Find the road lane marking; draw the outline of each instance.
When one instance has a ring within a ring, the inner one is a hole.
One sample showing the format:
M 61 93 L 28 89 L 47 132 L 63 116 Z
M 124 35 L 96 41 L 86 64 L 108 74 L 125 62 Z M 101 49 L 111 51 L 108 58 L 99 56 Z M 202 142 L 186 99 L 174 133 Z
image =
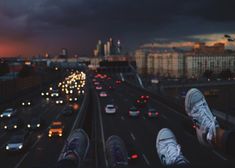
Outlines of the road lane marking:
M 135 141 L 136 139 L 133 133 L 131 131 L 130 134 L 133 140 Z
M 26 153 L 25 154 L 17 164 L 14 168 L 16 168 L 20 167 L 20 166 L 25 159 L 27 157 L 30 152 L 30 150 Z M 38 138 L 31 148 L 32 149 L 35 147 L 43 136 L 42 134 L 42 136 Z
M 150 163 L 148 159 L 145 155 L 146 154 L 142 154 L 142 156 L 148 166 L 150 166 Z
M 216 151 L 214 149 L 213 152 L 216 156 L 225 161 L 228 159 L 226 158 Z
M 106 154 L 105 145 L 104 131 L 103 126 L 103 122 L 101 114 L 101 106 L 100 99 L 99 99 L 97 94 L 96 93 L 96 98 L 98 101 L 98 108 L 99 118 L 101 130 L 102 144 L 103 144 L 102 147 L 103 145 L 103 150 L 104 154 L 105 162 L 106 167 L 108 167 L 108 163 Z
M 121 118 L 124 122 L 125 118 L 122 116 L 121 117 Z
M 20 166 L 25 159 L 28 155 L 30 152 L 30 150 L 26 153 L 25 154 L 17 164 L 14 168 L 16 168 L 20 167 Z M 42 138 L 44 136 L 45 132 L 43 132 L 41 136 L 37 137 L 37 139 L 30 149 L 33 149 L 39 142 Z M 54 120 L 56 120 L 60 117 L 60 113 L 58 113 Z M 45 129 L 45 131 L 49 129 L 50 125 Z M 63 111 L 65 108 L 64 106 Z

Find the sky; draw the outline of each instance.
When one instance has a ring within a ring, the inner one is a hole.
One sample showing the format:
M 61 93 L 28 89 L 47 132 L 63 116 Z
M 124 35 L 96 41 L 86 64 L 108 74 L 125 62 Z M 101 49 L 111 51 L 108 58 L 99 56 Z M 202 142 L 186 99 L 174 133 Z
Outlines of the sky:
M 91 56 L 98 40 L 106 41 L 110 37 L 116 40 L 121 40 L 124 49 L 132 51 L 139 46 L 150 43 L 155 43 L 161 46 L 162 44 L 172 46 L 190 45 L 193 41 L 201 41 L 212 42 L 225 41 L 222 34 L 230 34 L 235 37 L 235 17 L 234 12 L 235 0 L 0 0 L 0 57 L 21 55 L 30 56 L 48 52 L 52 54 L 58 54 L 62 48 L 68 48 L 71 54 L 77 53 L 81 55 Z M 234 43 L 229 43 L 228 46 L 233 47 Z

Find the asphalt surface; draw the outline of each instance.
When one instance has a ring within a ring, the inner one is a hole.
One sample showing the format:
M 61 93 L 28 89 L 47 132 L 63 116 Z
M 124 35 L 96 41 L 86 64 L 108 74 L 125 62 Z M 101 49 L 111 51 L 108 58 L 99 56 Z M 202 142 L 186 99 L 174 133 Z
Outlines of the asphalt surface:
M 134 168 L 152 167 L 150 168 L 162 167 L 156 151 L 155 143 L 158 131 L 162 128 L 166 127 L 171 129 L 175 134 L 185 157 L 191 162 L 194 167 L 231 167 L 235 166 L 233 162 L 234 158 L 231 158 L 220 152 L 201 146 L 198 142 L 195 133 L 189 120 L 185 115 L 172 109 L 151 97 L 148 105 L 155 108 L 160 114 L 160 118 L 154 119 L 149 119 L 142 115 L 138 118 L 131 118 L 127 115 L 129 109 L 133 104 L 134 100 L 141 95 L 145 95 L 145 93 L 130 87 L 124 84 L 122 84 L 113 91 L 109 91 L 109 96 L 106 98 L 101 98 L 97 95 L 97 106 L 100 117 L 97 118 L 99 124 L 101 144 L 100 150 L 110 135 L 119 135 L 125 142 L 127 150 L 134 150 L 139 154 L 139 159 L 129 164 L 129 168 L 136 167 Z M 111 115 L 104 112 L 105 105 L 109 103 L 111 99 L 118 106 L 118 110 L 116 114 Z M 99 163 L 99 167 L 107 167 L 107 163 L 105 153 L 100 152 L 100 158 L 104 161 Z M 141 113 L 147 110 L 144 108 Z
M 93 88 L 91 97 L 84 128 L 90 137 L 91 147 L 88 160 L 92 160 L 93 162 L 91 167 L 102 168 L 108 167 L 107 158 L 104 146 L 106 140 L 112 135 L 119 135 L 124 141 L 129 154 L 137 153 L 139 158 L 133 162 L 129 162 L 129 168 L 150 168 L 163 167 L 161 164 L 157 154 L 155 145 L 157 134 L 159 130 L 166 127 L 171 129 L 175 134 L 185 157 L 191 162 L 194 167 L 235 167 L 235 163 L 232 163 L 234 159 L 218 151 L 206 148 L 200 145 L 197 140 L 195 133 L 189 120 L 186 116 L 151 97 L 150 98 L 148 105 L 154 108 L 160 113 L 160 117 L 155 119 L 149 119 L 143 115 L 137 118 L 129 118 L 128 111 L 133 104 L 134 100 L 145 93 L 122 83 L 113 90 L 108 92 L 108 98 L 100 98 L 97 91 Z M 33 104 L 30 108 L 19 109 L 19 114 L 25 121 L 33 117 L 31 116 L 41 116 L 45 121 L 42 129 L 31 133 L 31 143 L 27 149 L 19 153 L 9 153 L 5 151 L 5 145 L 11 136 L 16 133 L 13 131 L 8 131 L 0 130 L 0 163 L 4 168 L 31 167 L 53 167 L 58 159 L 66 139 L 70 132 L 76 118 L 76 113 L 72 116 L 68 117 L 61 116 L 60 112 L 68 105 L 57 105 L 51 101 L 48 102 L 39 95 L 33 95 L 29 96 L 33 99 Z M 60 138 L 48 138 L 47 134 L 49 124 L 56 119 L 61 120 L 65 126 L 65 134 Z M 105 113 L 104 108 L 111 100 L 118 106 L 117 113 L 112 115 Z M 140 113 L 146 112 L 146 107 Z
M 16 153 L 10 153 L 5 150 L 5 145 L 11 136 L 15 134 L 18 131 L 5 131 L 1 129 L 0 136 L 0 143 L 1 147 L 0 154 L 0 161 L 1 165 L 4 165 L 4 168 L 30 167 L 50 167 L 54 166 L 64 145 L 64 143 L 72 128 L 76 115 L 80 111 L 78 111 L 71 116 L 62 116 L 61 111 L 69 104 L 58 105 L 57 106 L 53 100 L 47 101 L 38 94 L 31 96 L 33 104 L 31 107 L 23 108 L 18 108 L 19 111 L 17 115 L 25 121 L 30 120 L 32 117 L 41 116 L 43 120 L 43 124 L 41 129 L 34 131 L 30 132 L 30 143 L 26 149 L 20 152 Z M 54 120 L 58 120 L 62 121 L 65 127 L 63 137 L 48 138 L 48 128 L 50 124 Z M 0 122 L 4 122 L 3 120 Z

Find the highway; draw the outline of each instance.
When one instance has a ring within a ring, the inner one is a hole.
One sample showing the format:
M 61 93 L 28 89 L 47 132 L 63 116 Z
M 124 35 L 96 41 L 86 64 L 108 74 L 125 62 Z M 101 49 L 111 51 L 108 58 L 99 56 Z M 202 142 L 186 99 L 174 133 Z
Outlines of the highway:
M 128 111 L 135 99 L 141 95 L 145 95 L 145 93 L 138 90 L 134 89 L 123 83 L 121 86 L 117 87 L 114 91 L 110 91 L 108 98 L 101 98 L 96 96 L 98 104 L 97 106 L 100 117 L 97 122 L 100 122 L 100 137 L 102 141 L 100 144 L 103 145 L 107 138 L 112 135 L 118 135 L 125 141 L 127 149 L 135 149 L 139 156 L 139 159 L 129 165 L 129 167 L 141 168 L 146 167 L 162 167 L 156 151 L 155 144 L 157 134 L 160 129 L 166 127 L 170 128 L 174 132 L 181 147 L 184 155 L 195 167 L 223 167 L 229 164 L 235 165 L 232 163 L 232 159 L 217 151 L 208 149 L 200 145 L 197 140 L 188 118 L 183 114 L 172 109 L 157 100 L 150 98 L 149 106 L 154 107 L 160 114 L 160 118 L 156 119 L 149 119 L 142 115 L 140 118 L 130 118 L 128 115 Z M 104 106 L 109 103 L 112 98 L 114 103 L 114 104 L 118 106 L 118 112 L 115 114 L 105 114 Z M 107 166 L 106 158 L 104 153 L 103 157 L 104 161 L 100 163 L 101 167 Z
M 138 97 L 146 94 L 143 90 L 139 90 L 124 83 L 119 84 L 115 84 L 116 77 L 114 76 L 111 80 L 115 87 L 113 90 L 105 89 L 108 93 L 108 97 L 100 97 L 99 93 L 91 82 L 88 85 L 91 95 L 88 101 L 88 108 L 85 110 L 86 116 L 83 120 L 84 124 L 78 125 L 87 132 L 90 138 L 90 149 L 86 163 L 81 166 L 83 168 L 108 168 L 108 164 L 105 149 L 105 141 L 112 135 L 117 135 L 122 138 L 129 153 L 130 154 L 138 154 L 138 159 L 129 162 L 128 168 L 151 168 L 162 167 L 156 151 L 155 143 L 158 131 L 165 127 L 170 128 L 176 135 L 178 142 L 181 146 L 184 156 L 191 162 L 194 167 L 234 167 L 234 158 L 229 157 L 218 151 L 203 147 L 198 142 L 190 120 L 182 111 L 180 112 L 173 109 L 151 96 L 147 105 L 154 108 L 160 113 L 159 118 L 150 119 L 146 116 L 142 115 L 137 118 L 129 118 L 128 111 Z M 22 116 L 25 121 L 37 116 L 41 116 L 44 121 L 42 129 L 30 132 L 31 142 L 28 148 L 21 152 L 17 153 L 10 153 L 5 151 L 5 145 L 11 136 L 15 134 L 15 131 L 5 131 L 1 128 L 0 135 L 0 163 L 6 168 L 19 168 L 30 167 L 45 168 L 54 166 L 64 146 L 66 138 L 70 134 L 71 130 L 76 124 L 79 111 L 71 116 L 62 116 L 61 113 L 69 104 L 58 105 L 51 99 L 48 101 L 36 92 L 27 97 L 33 101 L 32 107 L 23 108 L 18 106 L 19 111 L 18 116 Z M 65 127 L 65 134 L 60 138 L 55 137 L 50 139 L 48 136 L 48 127 L 53 120 L 59 120 L 63 122 Z M 113 102 L 117 107 L 117 114 L 106 114 L 104 108 L 109 102 Z M 110 83 L 100 80 L 101 86 L 105 86 Z M 147 108 L 142 108 L 141 113 L 146 112 Z M 77 103 L 82 104 L 82 99 Z M 1 120 L 1 126 L 5 121 Z
M 75 121 L 78 114 L 79 114 L 80 110 L 76 110 L 71 116 L 63 116 L 61 112 L 66 108 L 71 105 L 73 105 L 73 103 L 56 104 L 54 99 L 47 100 L 41 96 L 39 92 L 34 93 L 29 95 L 27 99 L 32 101 L 32 106 L 28 107 L 24 107 L 16 106 L 19 102 L 7 106 L 9 107 L 14 106 L 18 107 L 17 108 L 18 111 L 17 116 L 25 121 L 30 121 L 34 117 L 40 116 L 42 119 L 42 128 L 34 131 L 30 131 L 30 142 L 28 146 L 22 151 L 16 152 L 9 152 L 5 150 L 6 144 L 10 137 L 19 131 L 24 130 L 26 126 L 23 127 L 18 130 L 6 131 L 1 128 L 0 137 L 0 143 L 1 147 L 0 154 L 0 161 L 1 165 L 4 165 L 4 168 L 33 167 L 51 167 L 55 166 L 55 165 L 67 138 L 70 133 Z M 62 121 L 64 128 L 64 132 L 62 137 L 56 137 L 48 138 L 48 128 L 52 121 L 57 120 Z M 82 97 L 75 104 L 81 105 L 83 100 L 83 96 L 79 96 Z M 1 119 L 1 127 L 5 123 L 7 119 Z

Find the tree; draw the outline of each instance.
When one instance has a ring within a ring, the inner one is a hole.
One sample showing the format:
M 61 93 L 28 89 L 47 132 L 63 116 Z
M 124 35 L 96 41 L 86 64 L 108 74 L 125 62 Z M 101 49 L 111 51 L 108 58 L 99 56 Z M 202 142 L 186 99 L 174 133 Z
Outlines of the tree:
M 221 73 L 219 75 L 221 78 L 226 79 L 232 78 L 233 75 L 230 69 L 228 69 L 221 71 Z
M 0 65 L 0 76 L 5 75 L 7 73 L 9 73 L 9 67 L 8 63 L 4 62 L 1 62 Z
M 205 70 L 204 74 L 203 72 L 203 77 L 208 78 L 212 78 L 213 74 L 213 71 L 209 70 Z
M 34 74 L 35 73 L 33 67 L 32 66 L 24 65 L 20 72 L 19 72 L 18 76 L 23 78 L 24 77 L 30 76 Z

